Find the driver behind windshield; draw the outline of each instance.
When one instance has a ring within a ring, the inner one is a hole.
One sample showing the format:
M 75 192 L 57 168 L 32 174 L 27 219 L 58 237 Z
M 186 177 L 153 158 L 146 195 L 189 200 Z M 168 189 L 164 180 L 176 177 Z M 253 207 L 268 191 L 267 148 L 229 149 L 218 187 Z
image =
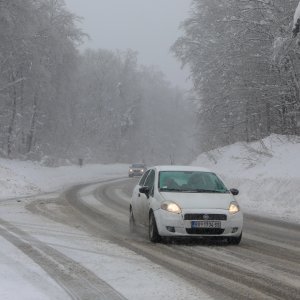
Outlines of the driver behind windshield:
M 161 171 L 160 174 L 159 184 L 159 188 L 163 190 L 178 191 L 203 192 L 207 191 L 208 192 L 219 192 L 224 193 L 228 192 L 228 191 L 222 182 L 214 173 L 208 172 L 203 172 L 167 171 Z

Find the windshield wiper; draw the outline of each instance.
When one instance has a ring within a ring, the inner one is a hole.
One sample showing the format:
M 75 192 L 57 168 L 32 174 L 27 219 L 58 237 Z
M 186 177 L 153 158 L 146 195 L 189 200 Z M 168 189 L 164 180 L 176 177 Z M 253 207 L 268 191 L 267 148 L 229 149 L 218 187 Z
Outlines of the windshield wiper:
M 160 188 L 159 190 L 162 192 L 176 192 L 193 193 L 227 193 L 228 191 L 211 190 L 203 189 L 195 189 L 189 190 L 191 189 L 184 189 L 168 188 Z
M 197 189 L 193 190 L 193 191 L 201 193 L 226 193 L 224 191 L 214 190 L 200 189 Z
M 171 191 L 178 192 L 186 192 L 186 190 L 179 189 L 173 188 L 160 188 L 159 190 L 163 192 L 167 192 Z

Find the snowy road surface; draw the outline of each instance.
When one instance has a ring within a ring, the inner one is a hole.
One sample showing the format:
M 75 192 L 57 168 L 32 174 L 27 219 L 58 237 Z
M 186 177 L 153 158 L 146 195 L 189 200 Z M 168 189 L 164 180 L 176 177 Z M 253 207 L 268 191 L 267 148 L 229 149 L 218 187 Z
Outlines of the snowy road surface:
M 246 215 L 243 240 L 239 246 L 228 246 L 226 242 L 210 243 L 206 241 L 193 242 L 189 241 L 177 242 L 169 244 L 152 244 L 148 241 L 146 231 L 142 229 L 136 235 L 130 235 L 128 229 L 128 201 L 136 179 L 124 179 L 73 187 L 63 195 L 53 194 L 13 201 L 2 202 L 0 218 L 0 237 L 1 245 L 6 245 L 1 251 L 1 275 L 0 299 L 168 299 L 300 299 L 300 226 Z M 18 298 L 18 285 L 22 280 L 25 289 L 31 289 L 30 297 Z M 5 285 L 4 276 L 16 278 L 16 286 Z M 3 251 L 15 246 L 19 252 L 17 256 Z M 18 266 L 18 274 L 12 273 L 12 265 Z M 15 298 L 11 297 L 15 289 Z

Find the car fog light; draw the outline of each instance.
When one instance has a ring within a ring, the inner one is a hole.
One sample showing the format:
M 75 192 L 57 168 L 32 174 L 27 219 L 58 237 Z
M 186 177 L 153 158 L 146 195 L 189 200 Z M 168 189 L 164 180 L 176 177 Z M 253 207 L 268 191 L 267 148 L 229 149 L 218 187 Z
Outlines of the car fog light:
M 232 229 L 232 233 L 234 233 L 238 231 L 238 227 L 233 227 Z
M 175 232 L 175 227 L 171 226 L 166 226 L 166 229 L 170 232 Z

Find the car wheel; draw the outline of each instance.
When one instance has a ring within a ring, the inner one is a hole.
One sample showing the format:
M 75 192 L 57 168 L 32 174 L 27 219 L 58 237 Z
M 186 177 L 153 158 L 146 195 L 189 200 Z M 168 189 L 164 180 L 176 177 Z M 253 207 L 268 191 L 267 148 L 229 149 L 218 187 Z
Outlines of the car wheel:
M 130 210 L 129 223 L 129 227 L 130 233 L 135 233 L 136 231 L 136 226 L 133 213 L 132 209 L 130 206 Z
M 242 237 L 242 233 L 237 237 L 228 237 L 228 243 L 232 245 L 238 245 L 241 241 Z
M 153 212 L 151 212 L 149 218 L 149 239 L 151 242 L 156 243 L 161 241 L 161 237 L 158 232 L 157 227 L 156 221 Z

